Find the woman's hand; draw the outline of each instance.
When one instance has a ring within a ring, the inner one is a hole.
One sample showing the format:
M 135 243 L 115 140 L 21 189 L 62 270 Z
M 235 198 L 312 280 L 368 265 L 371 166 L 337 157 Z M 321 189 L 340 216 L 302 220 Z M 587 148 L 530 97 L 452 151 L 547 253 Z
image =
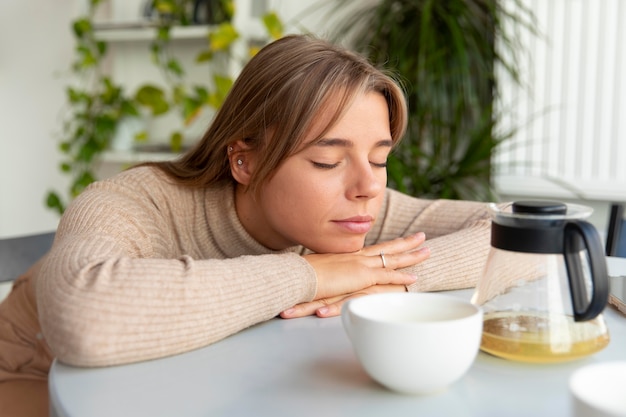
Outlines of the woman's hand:
M 340 314 L 342 305 L 347 301 L 364 295 L 386 292 L 406 292 L 406 285 L 375 285 L 353 293 L 325 299 L 320 299 L 300 304 L 282 312 L 280 315 L 283 318 L 297 318 L 312 315 L 316 315 L 323 318 L 336 316 Z
M 410 236 L 367 247 L 355 253 L 331 254 L 313 254 L 303 256 L 316 270 L 318 282 L 317 293 L 313 301 L 297 305 L 281 313 L 282 318 L 292 318 L 315 314 L 321 317 L 328 317 L 338 315 L 344 302 L 351 298 L 374 293 L 396 291 L 406 291 L 406 286 L 415 282 L 416 276 L 395 270 L 417 264 L 427 259 L 430 253 L 428 248 L 417 249 L 425 240 L 425 236 L 422 232 Z M 383 263 L 381 252 L 384 253 L 385 265 Z

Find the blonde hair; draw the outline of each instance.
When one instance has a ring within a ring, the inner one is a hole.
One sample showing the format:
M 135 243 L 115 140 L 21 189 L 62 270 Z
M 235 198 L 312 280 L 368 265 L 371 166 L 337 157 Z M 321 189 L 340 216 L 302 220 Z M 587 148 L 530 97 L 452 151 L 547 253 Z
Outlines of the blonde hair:
M 364 58 L 341 47 L 307 35 L 292 35 L 280 39 L 264 47 L 243 69 L 213 121 L 199 142 L 178 160 L 156 164 L 178 183 L 194 187 L 203 187 L 222 182 L 233 181 L 227 156 L 227 147 L 241 139 L 256 153 L 259 162 L 249 185 L 250 190 L 254 192 L 269 179 L 282 162 L 297 151 L 315 122 L 319 122 L 319 115 L 330 110 L 334 110 L 326 125 L 317 135 L 318 141 L 336 123 L 353 99 L 362 92 L 378 92 L 384 96 L 388 105 L 391 137 L 394 144 L 400 140 L 406 130 L 407 112 L 404 94 L 393 78 L 372 65 Z

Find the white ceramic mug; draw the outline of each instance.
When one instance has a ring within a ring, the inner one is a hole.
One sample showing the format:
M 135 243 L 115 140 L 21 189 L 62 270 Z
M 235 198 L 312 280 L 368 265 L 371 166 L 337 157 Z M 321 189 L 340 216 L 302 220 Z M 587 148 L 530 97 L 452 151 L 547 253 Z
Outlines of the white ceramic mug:
M 570 380 L 570 391 L 573 416 L 578 417 L 626 417 L 626 361 L 616 361 L 612 362 L 603 362 L 585 366 L 575 371 Z
M 457 297 L 435 293 L 384 293 L 365 296 L 351 300 L 344 305 L 342 311 L 343 324 L 357 356 L 367 373 L 376 381 L 394 391 L 410 394 L 428 394 L 440 391 L 462 377 L 471 366 L 479 350 L 482 330 L 482 310 L 469 302 Z

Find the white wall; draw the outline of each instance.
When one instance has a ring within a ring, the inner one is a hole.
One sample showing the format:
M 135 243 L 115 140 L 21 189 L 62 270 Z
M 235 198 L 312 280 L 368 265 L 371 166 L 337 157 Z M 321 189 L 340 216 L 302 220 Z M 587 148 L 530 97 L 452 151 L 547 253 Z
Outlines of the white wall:
M 65 189 L 65 182 L 58 170 L 59 159 L 55 134 L 60 128 L 58 117 L 64 98 L 62 72 L 68 68 L 73 46 L 69 29 L 70 20 L 79 12 L 84 0 L 1 0 L 0 5 L 0 213 L 0 237 L 16 236 L 56 229 L 58 218 L 54 213 L 45 208 L 43 199 L 49 188 Z

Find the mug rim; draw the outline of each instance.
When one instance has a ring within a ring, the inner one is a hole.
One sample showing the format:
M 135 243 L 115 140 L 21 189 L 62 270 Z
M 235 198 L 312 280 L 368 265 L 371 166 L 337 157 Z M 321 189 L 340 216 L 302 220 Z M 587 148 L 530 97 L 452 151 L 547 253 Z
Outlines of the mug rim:
M 387 293 L 371 294 L 350 300 L 344 306 L 346 312 L 367 321 L 388 325 L 407 326 L 441 326 L 447 323 L 455 323 L 466 320 L 471 320 L 478 316 L 482 319 L 482 308 L 468 300 L 455 296 L 434 292 L 428 292 L 406 293 Z M 405 321 L 395 320 L 377 317 L 362 311 L 355 311 L 355 307 L 358 308 L 360 304 L 374 302 L 378 299 L 385 299 L 390 298 L 409 299 L 413 298 L 418 299 L 422 298 L 443 301 L 468 309 L 467 314 L 458 314 L 452 317 L 433 319 L 429 319 L 422 321 Z

